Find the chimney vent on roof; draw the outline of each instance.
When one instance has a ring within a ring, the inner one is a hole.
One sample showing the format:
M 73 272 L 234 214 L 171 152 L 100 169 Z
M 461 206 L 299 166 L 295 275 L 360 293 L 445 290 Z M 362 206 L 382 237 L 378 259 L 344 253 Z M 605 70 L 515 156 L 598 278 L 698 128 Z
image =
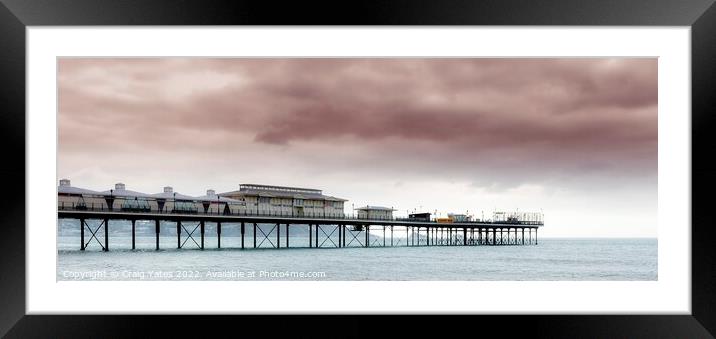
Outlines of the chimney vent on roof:
M 71 186 L 70 181 L 69 179 L 62 179 L 59 181 L 59 185 L 62 186 L 67 186 L 67 187 Z
M 116 183 L 115 185 L 115 189 L 118 190 L 124 190 L 125 188 L 125 184 L 121 183 Z
M 164 193 L 171 193 L 173 192 L 173 188 L 170 186 L 165 186 L 163 189 Z
M 215 196 L 216 194 L 215 190 L 211 189 L 208 189 L 207 192 L 207 196 Z

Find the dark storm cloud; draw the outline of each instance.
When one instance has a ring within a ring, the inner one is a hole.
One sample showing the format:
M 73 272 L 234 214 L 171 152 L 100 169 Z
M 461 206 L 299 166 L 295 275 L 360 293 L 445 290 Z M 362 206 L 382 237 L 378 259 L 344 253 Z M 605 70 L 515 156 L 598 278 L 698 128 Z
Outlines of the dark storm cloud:
M 61 59 L 59 66 L 59 120 L 60 154 L 128 149 L 176 150 L 180 144 L 185 158 L 208 151 L 236 155 L 245 152 L 271 152 L 276 149 L 315 147 L 328 154 L 341 153 L 345 164 L 357 164 L 366 157 L 381 162 L 387 172 L 413 162 L 427 172 L 434 168 L 435 156 L 449 157 L 457 172 L 471 172 L 478 166 L 484 171 L 491 170 L 496 177 L 517 171 L 582 173 L 606 168 L 627 173 L 655 173 L 657 152 L 657 59 L 222 59 L 169 59 Z

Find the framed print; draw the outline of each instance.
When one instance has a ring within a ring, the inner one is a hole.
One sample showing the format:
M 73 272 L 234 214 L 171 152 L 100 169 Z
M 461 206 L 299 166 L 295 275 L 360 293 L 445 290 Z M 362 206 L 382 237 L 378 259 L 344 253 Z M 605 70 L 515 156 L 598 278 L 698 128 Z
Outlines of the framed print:
M 163 3 L 38 3 L 5 1 L 3 9 L 4 136 L 8 150 L 3 238 L 3 332 L 12 337 L 143 336 L 153 330 L 165 335 L 195 335 L 246 323 L 239 333 L 259 333 L 280 324 L 325 336 L 354 336 L 404 321 L 418 326 L 396 326 L 396 333 L 468 329 L 455 324 L 508 328 L 512 334 L 564 337 L 585 336 L 710 337 L 714 331 L 713 251 L 707 211 L 710 174 L 709 110 L 714 77 L 716 9 L 712 2 L 620 4 L 480 4 L 464 2 L 418 6 L 400 2 L 358 5 L 350 14 L 328 5 L 289 6 L 278 12 L 246 1 L 226 7 Z M 378 317 L 374 314 L 451 315 L 428 319 Z

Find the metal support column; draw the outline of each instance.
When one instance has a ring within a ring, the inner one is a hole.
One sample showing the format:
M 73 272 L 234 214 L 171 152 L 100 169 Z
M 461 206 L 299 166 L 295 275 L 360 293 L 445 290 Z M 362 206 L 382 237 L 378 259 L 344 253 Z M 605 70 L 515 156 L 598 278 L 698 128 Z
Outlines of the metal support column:
M 319 233 L 318 233 L 320 225 L 318 224 L 316 224 L 315 227 L 315 247 L 318 248 L 319 246 Z
M 289 238 L 290 240 L 289 231 L 289 225 L 287 222 L 286 227 L 286 248 L 289 248 Z
M 309 248 L 312 248 L 313 246 L 313 228 L 312 224 L 307 225 L 309 226 L 308 232 L 309 234 Z
M 85 250 L 84 233 L 85 225 L 85 221 L 84 219 L 80 219 L 81 230 L 80 235 L 81 241 L 81 245 L 80 250 L 84 251 Z
M 369 239 L 369 226 L 371 225 L 364 225 L 365 231 L 365 238 L 366 244 L 365 242 L 365 247 L 369 247 L 370 246 Z
M 221 248 L 221 222 L 217 222 L 217 248 Z
M 155 228 L 156 242 L 156 246 L 155 250 L 159 250 L 159 243 L 160 225 L 160 220 L 155 220 Z
M 466 246 L 467 244 L 467 229 L 465 226 L 463 229 L 463 246 Z
M 176 223 L 177 233 L 177 249 L 180 249 L 181 247 L 181 238 L 180 240 L 181 234 L 181 221 L 177 221 Z
M 108 223 L 109 219 L 105 218 L 104 221 L 104 232 L 105 240 L 104 238 L 105 244 L 104 252 L 109 250 L 108 243 Z
M 256 236 L 257 224 L 255 223 L 253 223 L 253 247 L 256 248 Z
M 241 227 L 240 231 L 241 235 L 241 248 L 244 249 L 244 241 L 245 227 L 245 223 L 243 222 L 241 222 Z
M 205 223 L 202 219 L 202 221 L 200 221 L 200 226 L 201 244 L 200 249 L 203 250 L 204 248 L 205 229 Z
M 536 227 L 535 229 L 535 245 L 539 244 L 538 243 L 538 238 L 537 233 L 538 229 Z
M 391 247 L 393 247 L 393 236 L 394 228 L 393 230 L 394 226 L 392 225 L 390 226 L 391 234 Z
M 136 220 L 132 219 L 134 220 L 131 220 L 132 227 L 131 231 L 132 241 L 132 247 L 133 251 L 136 247 L 135 244 L 135 236 L 136 232 L 135 227 Z
M 277 242 L 276 247 L 277 249 L 280 248 L 280 223 L 277 223 L 276 226 L 276 230 Z
M 383 225 L 383 247 L 387 246 L 386 245 L 386 227 L 387 226 Z

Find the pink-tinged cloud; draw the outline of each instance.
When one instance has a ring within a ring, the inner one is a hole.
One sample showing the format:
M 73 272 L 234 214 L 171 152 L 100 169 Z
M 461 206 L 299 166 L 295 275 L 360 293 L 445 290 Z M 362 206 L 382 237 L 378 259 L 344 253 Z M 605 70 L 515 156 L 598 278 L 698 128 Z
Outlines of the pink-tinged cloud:
M 298 59 L 186 58 L 123 59 L 65 58 L 59 60 L 59 149 L 60 169 L 75 170 L 83 165 L 75 159 L 131 159 L 138 154 L 153 154 L 168 163 L 203 158 L 227 159 L 214 166 L 230 171 L 247 158 L 318 169 L 323 173 L 359 171 L 431 177 L 437 173 L 494 186 L 504 181 L 537 182 L 560 180 L 564 182 L 589 174 L 590 178 L 637 178 L 656 175 L 657 143 L 657 58 L 541 59 L 415 59 L 340 59 L 322 58 Z

